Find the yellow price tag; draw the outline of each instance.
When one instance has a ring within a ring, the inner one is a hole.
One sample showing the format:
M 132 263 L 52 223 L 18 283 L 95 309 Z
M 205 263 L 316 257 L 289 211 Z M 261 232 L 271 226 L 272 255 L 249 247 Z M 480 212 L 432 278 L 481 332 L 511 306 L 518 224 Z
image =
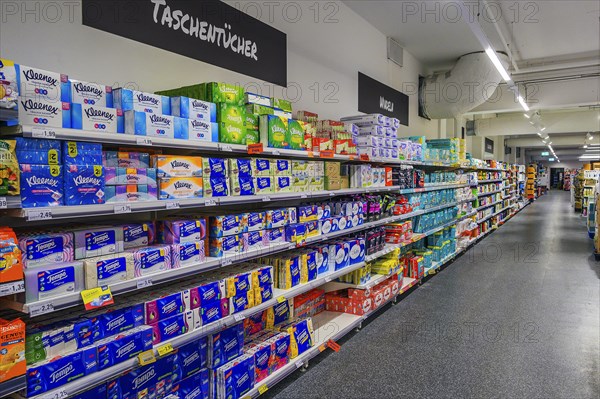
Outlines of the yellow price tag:
M 156 360 L 154 353 L 155 352 L 151 349 L 146 351 L 139 354 L 138 356 L 139 364 L 143 366 L 154 363 Z
M 90 310 L 97 309 L 109 305 L 114 304 L 114 300 L 111 292 L 109 286 L 103 286 L 81 291 L 81 296 L 86 310 Z
M 258 387 L 258 391 L 260 395 L 264 394 L 268 389 L 267 385 L 265 384 L 263 385 L 262 385 Z
M 174 350 L 171 344 L 167 344 L 157 348 L 157 349 L 159 356 L 163 356 L 170 353 Z
M 283 296 L 281 296 L 277 298 L 277 302 L 280 303 L 287 301 L 285 300 L 287 299 Z

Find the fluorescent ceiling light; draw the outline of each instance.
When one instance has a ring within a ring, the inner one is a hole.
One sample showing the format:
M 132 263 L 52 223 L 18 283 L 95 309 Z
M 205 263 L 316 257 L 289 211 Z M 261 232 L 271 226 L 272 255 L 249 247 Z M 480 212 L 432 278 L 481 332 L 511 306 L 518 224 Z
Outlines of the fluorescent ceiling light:
M 579 157 L 580 161 L 582 159 L 596 159 L 600 160 L 600 155 L 583 155 Z
M 526 113 L 523 115 L 528 119 L 532 118 Z
M 485 50 L 488 57 L 489 57 L 496 68 L 506 82 L 511 81 L 511 79 L 508 73 L 502 64 L 495 51 L 490 47 L 489 47 Z M 526 109 L 527 112 L 530 109 Z
M 553 162 L 554 160 L 555 162 L 555 158 L 549 158 L 549 161 Z
M 525 111 L 529 111 L 530 109 L 521 95 L 519 95 L 518 98 L 518 100 L 521 105 L 524 109 Z
M 545 126 L 541 128 L 541 130 L 542 132 L 546 130 L 546 127 Z

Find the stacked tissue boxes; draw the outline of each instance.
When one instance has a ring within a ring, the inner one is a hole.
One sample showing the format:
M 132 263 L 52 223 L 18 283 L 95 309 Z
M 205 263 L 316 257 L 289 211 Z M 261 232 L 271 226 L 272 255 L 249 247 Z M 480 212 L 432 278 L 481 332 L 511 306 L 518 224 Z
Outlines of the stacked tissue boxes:
M 157 200 L 157 176 L 156 169 L 150 167 L 150 156 L 148 153 L 119 151 L 104 151 L 102 154 L 102 162 L 104 166 L 105 174 L 105 184 L 106 202 L 131 202 Z
M 358 136 L 355 137 L 355 142 L 357 146 L 357 154 L 360 155 L 366 154 L 369 158 L 398 159 L 399 155 L 398 153 L 399 145 L 397 138 L 397 130 L 400 124 L 398 119 L 390 118 L 380 114 L 371 114 L 369 115 L 345 117 L 340 119 L 345 122 L 352 123 L 358 126 Z
M 189 156 L 152 155 L 151 159 L 152 165 L 156 170 L 156 175 L 158 179 L 159 192 L 158 198 L 162 200 L 173 199 L 179 199 L 203 197 L 203 159 L 199 157 Z

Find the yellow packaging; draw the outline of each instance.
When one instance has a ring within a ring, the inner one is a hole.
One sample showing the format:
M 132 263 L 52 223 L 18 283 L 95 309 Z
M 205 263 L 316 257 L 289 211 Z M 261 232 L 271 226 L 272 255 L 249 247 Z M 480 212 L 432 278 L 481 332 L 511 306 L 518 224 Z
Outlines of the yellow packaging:
M 19 164 L 15 152 L 16 144 L 16 140 L 0 140 L 0 195 L 4 196 L 20 195 L 20 177 Z
M 151 160 L 152 167 L 157 169 L 157 177 L 161 178 L 164 177 L 202 177 L 203 170 L 202 163 L 202 158 L 197 156 L 164 155 L 152 155 Z
M 0 319 L 0 383 L 20 376 L 24 375 L 26 371 L 25 348 L 25 323 L 18 319 L 11 321 Z

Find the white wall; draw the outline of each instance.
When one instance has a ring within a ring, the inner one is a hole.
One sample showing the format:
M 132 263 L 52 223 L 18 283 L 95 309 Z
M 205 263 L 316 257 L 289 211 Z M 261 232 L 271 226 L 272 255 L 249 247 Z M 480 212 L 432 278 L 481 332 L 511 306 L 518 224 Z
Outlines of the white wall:
M 2 57 L 27 65 L 67 74 L 73 78 L 116 86 L 129 85 L 150 92 L 208 81 L 223 81 L 247 85 L 249 92 L 261 90 L 262 94 L 293 100 L 295 110 L 304 109 L 319 113 L 320 117 L 333 119 L 357 113 L 357 72 L 362 72 L 410 95 L 410 127 L 401 126 L 399 135 L 426 135 L 433 138 L 438 136 L 438 123 L 418 117 L 418 75 L 427 73 L 415 58 L 404 52 L 404 67 L 399 67 L 386 58 L 386 37 L 341 2 L 290 2 L 259 2 L 227 1 L 232 5 L 272 25 L 288 34 L 288 90 L 256 79 L 81 25 L 81 1 L 59 2 L 21 1 L 11 2 L 1 1 L 0 46 Z M 6 3 L 16 4 L 18 8 L 15 14 L 7 12 Z M 57 7 L 48 7 L 49 2 L 59 6 L 61 15 L 57 15 Z
M 546 166 L 548 168 L 554 168 L 575 169 L 579 169 L 583 168 L 583 162 L 575 161 L 561 161 L 560 163 L 556 162 L 542 162 L 542 164 Z

